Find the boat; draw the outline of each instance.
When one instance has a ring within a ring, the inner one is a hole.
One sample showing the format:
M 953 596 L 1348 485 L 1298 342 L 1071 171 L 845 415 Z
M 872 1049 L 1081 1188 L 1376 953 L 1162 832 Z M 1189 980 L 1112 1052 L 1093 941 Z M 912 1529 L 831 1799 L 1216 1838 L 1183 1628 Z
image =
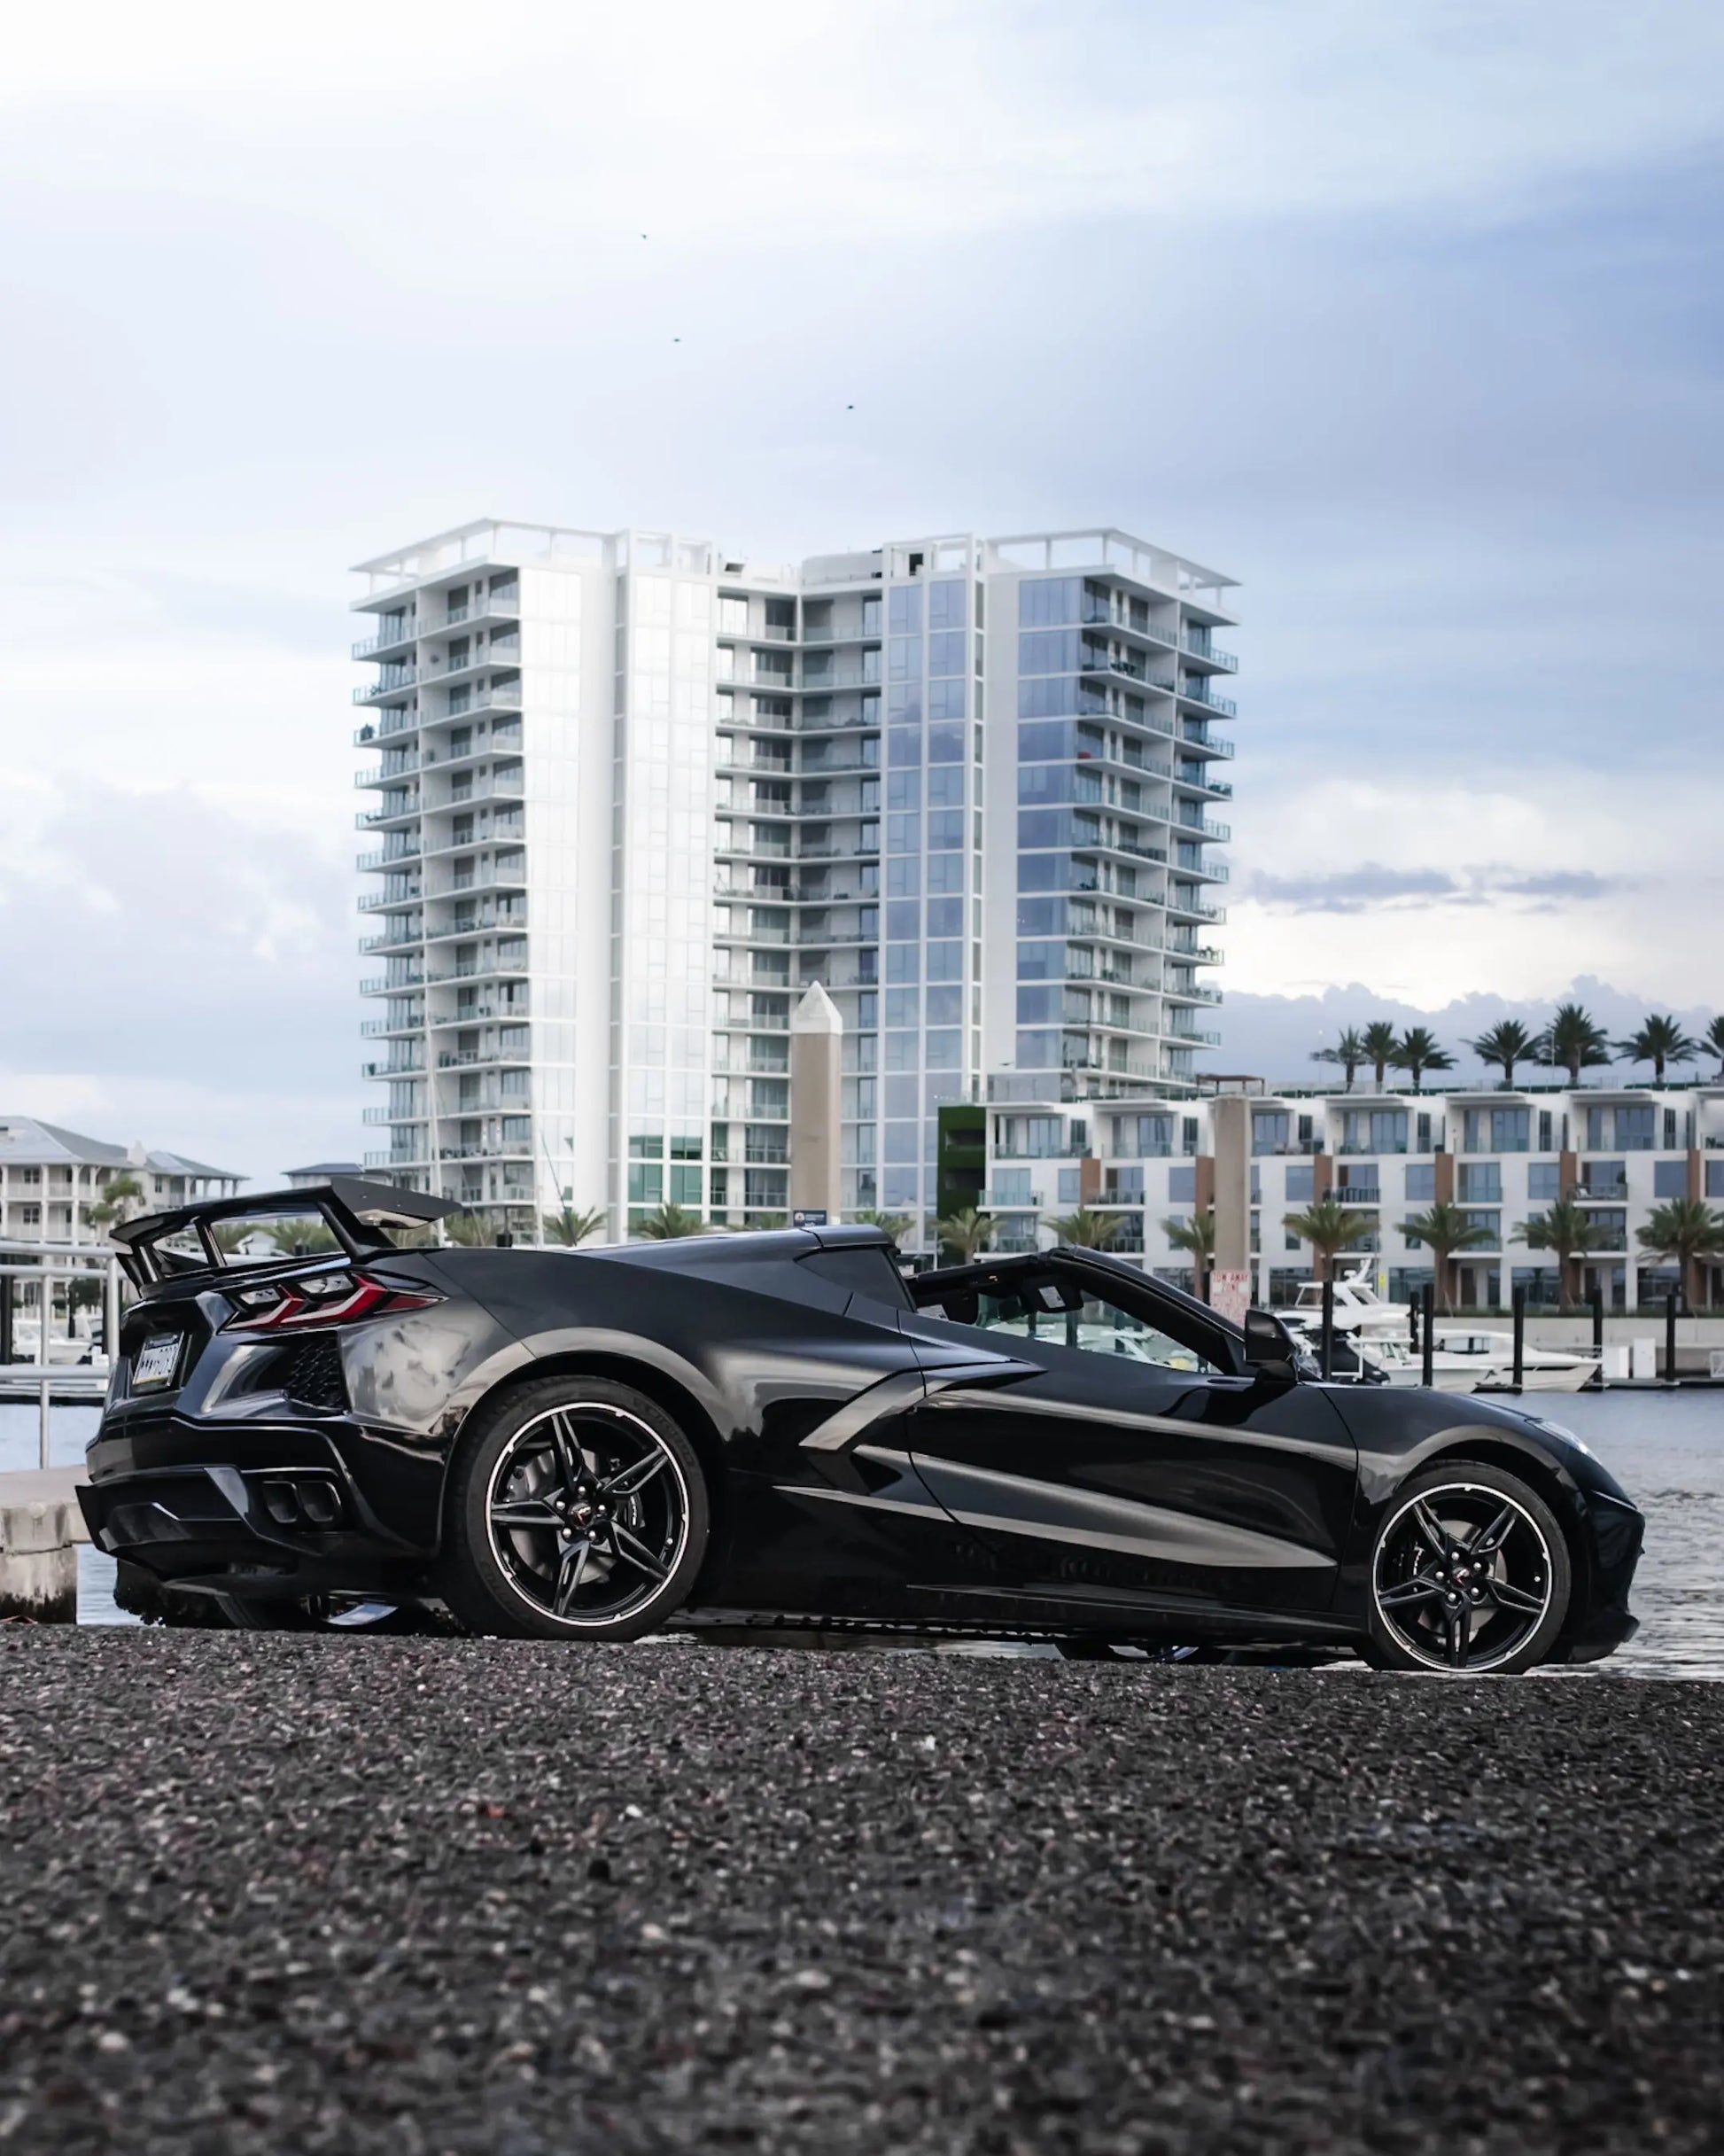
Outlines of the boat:
M 1478 1372 L 1477 1389 L 1514 1389 L 1514 1344 L 1511 1334 L 1443 1328 L 1433 1332 L 1438 1350 Z M 1522 1345 L 1520 1391 L 1576 1392 L 1594 1383 L 1600 1373 L 1601 1358 L 1593 1355 Z
M 1410 1306 L 1387 1301 L 1376 1289 L 1371 1264 L 1367 1260 L 1333 1281 L 1332 1326 L 1337 1332 L 1399 1333 L 1404 1339 L 1409 1333 Z M 1314 1280 L 1301 1284 L 1294 1304 L 1277 1308 L 1272 1313 L 1291 1326 L 1316 1331 L 1322 1325 L 1323 1284 Z

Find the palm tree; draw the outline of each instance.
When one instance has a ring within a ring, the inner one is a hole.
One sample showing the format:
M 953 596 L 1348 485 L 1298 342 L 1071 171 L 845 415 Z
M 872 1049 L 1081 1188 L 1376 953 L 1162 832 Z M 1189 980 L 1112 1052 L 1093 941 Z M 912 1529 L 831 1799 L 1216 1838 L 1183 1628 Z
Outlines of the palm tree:
M 143 1200 L 144 1195 L 142 1184 L 133 1174 L 123 1172 L 109 1179 L 104 1187 L 102 1199 L 84 1209 L 84 1218 L 89 1224 L 97 1227 L 119 1224 L 129 1218 L 133 1207 Z
M 1105 1214 L 1081 1206 L 1072 1213 L 1051 1219 L 1049 1223 L 1060 1244 L 1081 1249 L 1104 1249 L 1111 1243 L 1122 1223 L 1120 1216 Z
M 1681 1303 L 1685 1314 L 1692 1306 L 1692 1277 L 1700 1260 L 1724 1255 L 1724 1217 L 1713 1212 L 1702 1200 L 1692 1198 L 1673 1199 L 1654 1207 L 1646 1222 L 1636 1230 L 1638 1241 L 1652 1255 L 1676 1261 L 1680 1271 Z
M 672 1203 L 666 1203 L 644 1214 L 633 1226 L 633 1233 L 644 1239 L 657 1241 L 680 1239 L 705 1233 L 706 1224 L 699 1214 Z
M 1602 1246 L 1606 1234 L 1596 1225 L 1591 1216 L 1569 1195 L 1552 1202 L 1543 1214 L 1517 1225 L 1513 1240 L 1523 1241 L 1530 1249 L 1551 1251 L 1557 1260 L 1560 1309 L 1565 1312 L 1573 1308 L 1571 1269 L 1575 1257 Z
M 890 1241 L 897 1245 L 914 1225 L 911 1217 L 874 1209 L 863 1209 L 851 1213 L 850 1218 L 855 1223 L 873 1226 L 883 1231 Z
M 1319 1278 L 1332 1277 L 1335 1258 L 1341 1251 L 1358 1247 L 1363 1238 L 1377 1226 L 1377 1214 L 1368 1210 L 1345 1207 L 1331 1195 L 1324 1195 L 1301 1212 L 1284 1214 L 1284 1226 L 1311 1245 L 1319 1261 Z
M 1377 1021 L 1367 1026 L 1360 1037 L 1365 1060 L 1371 1065 L 1376 1088 L 1380 1092 L 1384 1086 L 1386 1070 L 1394 1060 L 1398 1043 L 1395 1030 L 1391 1022 Z
M 1580 1004 L 1572 1002 L 1560 1006 L 1551 1022 L 1539 1038 L 1534 1048 L 1538 1062 L 1547 1067 L 1566 1069 L 1572 1086 L 1579 1086 L 1581 1069 L 1607 1065 L 1611 1060 L 1608 1040 L 1604 1030 Z
M 1666 1063 L 1692 1062 L 1701 1051 L 1701 1045 L 1686 1035 L 1674 1017 L 1650 1014 L 1634 1036 L 1613 1044 L 1618 1055 L 1632 1062 L 1651 1062 L 1654 1085 L 1663 1085 Z
M 991 1215 L 967 1206 L 936 1221 L 936 1232 L 941 1246 L 957 1263 L 968 1263 L 991 1245 L 995 1230 Z
M 1487 1067 L 1500 1068 L 1503 1072 L 1503 1090 L 1512 1089 L 1515 1069 L 1518 1063 L 1536 1062 L 1537 1036 L 1518 1019 L 1501 1020 L 1476 1039 L 1464 1044 Z
M 1720 1062 L 1720 1079 L 1724 1079 L 1724 1014 L 1712 1018 L 1699 1044 L 1705 1052 L 1716 1055 Z
M 1173 1246 L 1189 1253 L 1193 1258 L 1194 1284 L 1197 1294 L 1207 1300 L 1207 1284 L 1214 1264 L 1215 1233 L 1213 1207 L 1186 1218 L 1170 1218 L 1161 1222 L 1164 1232 Z
M 1448 1292 L 1450 1263 L 1456 1252 L 1495 1241 L 1493 1231 L 1469 1220 L 1462 1210 L 1450 1203 L 1439 1201 L 1424 1211 L 1402 1221 L 1400 1231 L 1408 1240 L 1427 1247 L 1433 1253 L 1436 1308 L 1446 1314 L 1451 1307 Z
M 1312 1060 L 1337 1066 L 1344 1070 L 1345 1090 L 1351 1092 L 1358 1068 L 1370 1059 L 1364 1034 L 1358 1029 L 1350 1027 L 1344 1031 L 1335 1045 L 1312 1052 Z
M 1427 1070 L 1441 1070 L 1453 1069 L 1455 1058 L 1437 1042 L 1433 1034 L 1425 1026 L 1409 1028 L 1396 1043 L 1391 1059 L 1395 1068 L 1408 1070 L 1411 1076 L 1414 1093 L 1421 1091 L 1423 1075 Z
M 565 1203 L 558 1212 L 542 1216 L 543 1231 L 547 1241 L 565 1247 L 575 1248 L 604 1228 L 608 1218 L 606 1208 L 600 1207 L 579 1210 Z

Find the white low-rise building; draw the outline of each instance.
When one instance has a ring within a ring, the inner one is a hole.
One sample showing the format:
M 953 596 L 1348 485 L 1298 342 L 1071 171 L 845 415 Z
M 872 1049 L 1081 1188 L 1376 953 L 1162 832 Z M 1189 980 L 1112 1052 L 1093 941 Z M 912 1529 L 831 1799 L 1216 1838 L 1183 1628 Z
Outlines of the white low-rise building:
M 163 1210 L 198 1199 L 236 1195 L 244 1177 L 170 1152 L 100 1140 L 27 1115 L 0 1115 L 0 1235 L 30 1243 L 107 1245 L 106 1228 L 88 1221 L 89 1208 L 105 1203 L 108 1184 L 125 1176 L 136 1180 L 142 1195 L 130 1203 L 133 1213 Z
M 1374 1258 L 1384 1291 L 1396 1302 L 1412 1298 L 1433 1276 L 1432 1256 L 1402 1225 L 1437 1201 L 1460 1207 L 1479 1239 L 1454 1257 L 1454 1299 L 1460 1308 L 1505 1309 L 1518 1285 L 1535 1306 L 1558 1300 L 1555 1257 L 1528 1246 L 1519 1231 L 1557 1198 L 1571 1198 L 1592 1225 L 1595 1246 L 1575 1259 L 1573 1288 L 1618 1311 L 1660 1302 L 1677 1283 L 1675 1265 L 1649 1254 L 1636 1238 L 1655 1206 L 1674 1198 L 1697 1198 L 1724 1212 L 1724 1084 L 1401 1093 L 1277 1091 L 1249 1080 L 1253 1291 L 1264 1304 L 1285 1304 L 1314 1273 L 1313 1250 L 1285 1222 L 1326 1195 L 1370 1218 L 1354 1255 Z M 1168 1236 L 1166 1222 L 1187 1219 L 1213 1202 L 1214 1163 L 1208 1098 L 1132 1103 L 1100 1101 L 990 1108 L 978 1202 L 993 1215 L 998 1248 L 1029 1249 L 1057 1240 L 1051 1221 L 1084 1207 L 1113 1223 L 1109 1249 L 1189 1287 L 1193 1260 Z M 1724 1308 L 1724 1269 L 1716 1258 L 1701 1265 L 1703 1304 Z M 971 1196 L 947 1178 L 949 1203 Z

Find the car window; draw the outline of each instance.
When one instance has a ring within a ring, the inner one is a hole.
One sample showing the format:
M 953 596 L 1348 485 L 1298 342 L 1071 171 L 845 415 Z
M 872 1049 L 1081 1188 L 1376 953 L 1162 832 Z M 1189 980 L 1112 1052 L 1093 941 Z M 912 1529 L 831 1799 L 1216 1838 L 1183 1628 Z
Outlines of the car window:
M 1037 1307 L 1033 1297 L 977 1296 L 976 1327 L 998 1335 L 1013 1335 L 1110 1358 L 1124 1365 L 1138 1364 L 1188 1373 L 1208 1373 L 1218 1367 L 1194 1347 L 1178 1340 L 1142 1316 L 1091 1292 L 1078 1308 L 1049 1310 Z

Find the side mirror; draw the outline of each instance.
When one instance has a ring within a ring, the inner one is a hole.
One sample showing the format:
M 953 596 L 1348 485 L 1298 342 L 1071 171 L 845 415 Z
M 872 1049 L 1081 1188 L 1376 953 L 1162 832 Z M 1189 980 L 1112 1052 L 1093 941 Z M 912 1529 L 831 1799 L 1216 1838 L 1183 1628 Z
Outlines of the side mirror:
M 1301 1352 L 1282 1321 L 1267 1310 L 1248 1308 L 1244 1319 L 1245 1358 L 1247 1367 L 1268 1380 L 1290 1384 L 1297 1382 L 1301 1374 Z

